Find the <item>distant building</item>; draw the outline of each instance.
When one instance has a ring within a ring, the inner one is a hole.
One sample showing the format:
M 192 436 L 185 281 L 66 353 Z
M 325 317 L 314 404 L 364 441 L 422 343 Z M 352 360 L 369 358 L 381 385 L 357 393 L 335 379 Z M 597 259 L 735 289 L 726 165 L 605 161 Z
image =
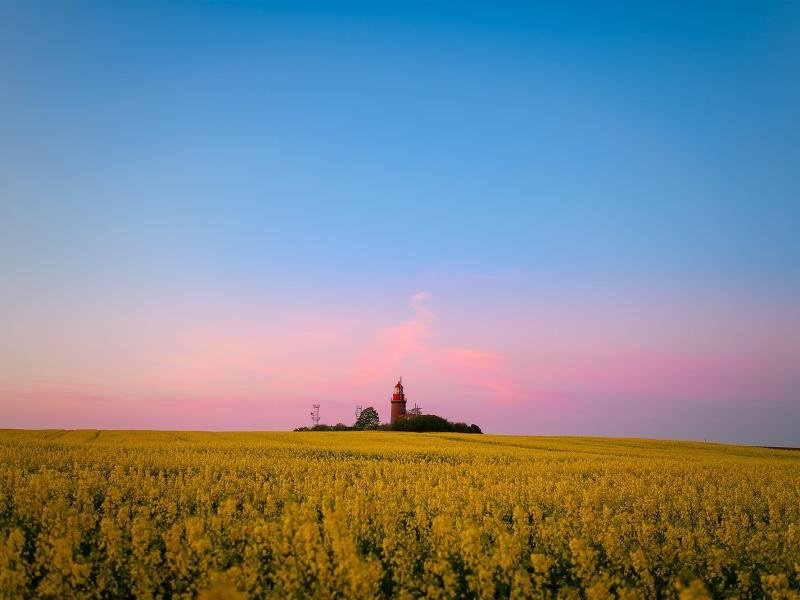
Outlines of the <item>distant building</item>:
M 400 378 L 395 387 L 391 400 L 391 416 L 390 423 L 394 424 L 399 420 L 406 418 L 407 413 L 406 408 L 406 399 L 403 388 L 402 382 L 402 378 Z

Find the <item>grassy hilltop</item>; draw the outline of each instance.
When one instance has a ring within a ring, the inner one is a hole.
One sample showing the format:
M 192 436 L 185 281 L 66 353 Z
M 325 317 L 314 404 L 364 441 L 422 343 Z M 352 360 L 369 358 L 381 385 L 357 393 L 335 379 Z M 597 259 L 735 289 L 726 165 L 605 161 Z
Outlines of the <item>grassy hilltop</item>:
M 482 597 L 688 598 L 693 597 L 797 597 L 800 581 L 800 452 L 711 444 L 643 440 L 369 432 L 323 433 L 230 433 L 114 431 L 34 431 L 0 430 L 0 597 L 296 597 Z

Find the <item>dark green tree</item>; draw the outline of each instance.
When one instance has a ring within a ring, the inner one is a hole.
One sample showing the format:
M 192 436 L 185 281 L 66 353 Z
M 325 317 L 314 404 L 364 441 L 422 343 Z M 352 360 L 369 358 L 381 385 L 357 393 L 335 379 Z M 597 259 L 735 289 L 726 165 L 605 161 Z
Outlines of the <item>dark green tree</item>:
M 370 406 L 362 410 L 354 425 L 354 429 L 377 429 L 380 424 L 380 421 L 378 413 L 374 408 Z
M 388 427 L 389 430 L 398 431 L 421 432 L 445 432 L 468 433 L 481 433 L 481 429 L 476 425 L 471 425 L 461 422 L 452 423 L 442 417 L 429 414 L 406 418 L 398 421 Z
M 426 432 L 453 432 L 453 425 L 442 417 L 435 415 L 428 414 L 403 419 L 396 422 L 391 425 L 391 429 L 395 431 Z

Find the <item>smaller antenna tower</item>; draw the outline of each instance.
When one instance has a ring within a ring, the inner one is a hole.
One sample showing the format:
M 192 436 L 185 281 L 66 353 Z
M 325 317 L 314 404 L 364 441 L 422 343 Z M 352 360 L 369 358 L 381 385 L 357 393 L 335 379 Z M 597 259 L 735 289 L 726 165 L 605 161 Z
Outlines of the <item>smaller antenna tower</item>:
M 355 413 L 356 419 L 358 419 L 363 410 L 363 409 L 362 405 L 357 405 L 355 409 Z
M 320 419 L 319 413 L 320 405 L 318 404 L 313 404 L 313 409 L 311 413 L 310 412 L 312 422 L 314 426 L 318 426 Z
M 414 407 L 409 411 L 409 412 L 415 416 L 419 416 L 422 414 L 421 410 L 422 410 L 420 406 L 415 403 Z

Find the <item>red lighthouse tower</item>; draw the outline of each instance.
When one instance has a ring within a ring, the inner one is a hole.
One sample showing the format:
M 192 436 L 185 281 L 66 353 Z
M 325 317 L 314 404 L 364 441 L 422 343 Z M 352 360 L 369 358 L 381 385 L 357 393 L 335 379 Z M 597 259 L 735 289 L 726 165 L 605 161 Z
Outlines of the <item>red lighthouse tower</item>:
M 406 417 L 406 398 L 403 390 L 402 379 L 401 377 L 394 389 L 391 401 L 391 416 L 390 423 L 394 423 Z

